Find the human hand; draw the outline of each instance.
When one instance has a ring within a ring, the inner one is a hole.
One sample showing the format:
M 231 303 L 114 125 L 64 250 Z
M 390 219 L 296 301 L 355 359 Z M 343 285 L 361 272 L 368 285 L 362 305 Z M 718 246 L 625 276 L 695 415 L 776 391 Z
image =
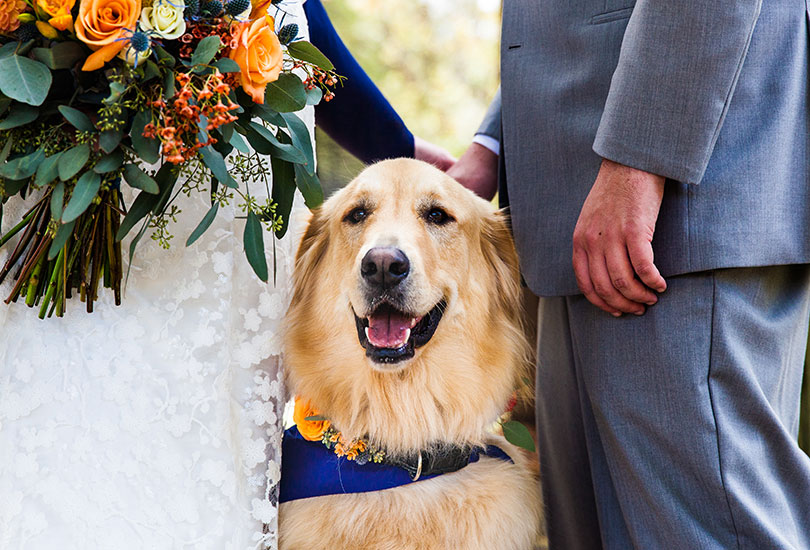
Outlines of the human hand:
M 498 162 L 498 155 L 478 143 L 472 143 L 459 160 L 446 172 L 466 187 L 485 199 L 492 200 L 497 190 Z
M 617 317 L 623 312 L 639 315 L 645 313 L 645 305 L 654 305 L 658 296 L 652 291 L 663 292 L 667 286 L 653 261 L 652 240 L 664 190 L 665 178 L 604 159 L 595 182 L 582 208 L 573 236 L 573 265 L 578 286 L 588 300 L 596 306 Z
M 414 136 L 414 157 L 418 160 L 424 161 L 435 166 L 445 172 L 454 165 L 456 159 L 447 151 L 443 148 L 425 140 L 417 136 Z

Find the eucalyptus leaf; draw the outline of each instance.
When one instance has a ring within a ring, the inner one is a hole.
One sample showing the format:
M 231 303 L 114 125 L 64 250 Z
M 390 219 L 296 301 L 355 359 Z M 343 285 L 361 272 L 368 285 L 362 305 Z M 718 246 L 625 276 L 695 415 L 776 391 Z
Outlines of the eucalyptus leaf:
M 297 75 L 290 73 L 282 73 L 277 80 L 268 84 L 266 88 L 265 97 L 265 106 L 278 112 L 292 112 L 297 111 L 306 106 L 307 97 L 305 88 L 301 80 Z
M 246 154 L 250 154 L 251 152 L 250 148 L 241 135 L 234 131 L 229 141 L 229 142 L 235 148 L 242 153 Z
M 200 41 L 192 55 L 191 60 L 191 65 L 205 65 L 211 62 L 219 50 L 221 43 L 220 37 L 215 35 L 213 36 L 207 36 Z
M 116 241 L 121 241 L 137 223 L 150 213 L 159 200 L 159 195 L 143 192 L 141 192 L 136 198 L 129 209 L 127 213 L 122 220 L 116 235 Z
M 268 155 L 295 163 L 306 163 L 308 160 L 306 154 L 294 146 L 294 145 L 280 142 L 276 136 L 271 131 L 260 124 L 251 121 L 248 127 L 247 137 L 252 146 L 260 153 Z
M 0 163 L 4 163 L 7 159 L 10 154 L 13 143 L 13 138 L 9 137 L 5 142 L 2 151 L 0 151 Z
M 156 63 L 148 59 L 144 64 L 143 69 L 143 77 L 142 81 L 146 82 L 155 78 L 159 78 L 161 75 L 160 71 Z
M 324 421 L 328 420 L 328 418 L 322 415 L 315 415 L 311 416 L 305 417 L 305 420 L 311 422 Z
M 25 125 L 37 119 L 39 115 L 39 109 L 30 105 L 19 103 L 10 105 L 8 116 L 0 123 L 0 130 L 6 130 Z
M 63 152 L 58 162 L 58 174 L 60 179 L 65 181 L 73 177 L 82 169 L 89 159 L 90 151 L 88 144 L 84 143 L 73 147 L 68 150 Z
M 140 189 L 148 193 L 158 194 L 160 190 L 155 180 L 144 172 L 137 166 L 133 164 L 128 164 L 124 166 L 124 178 L 129 185 L 134 188 Z
M 97 173 L 101 174 L 110 172 L 116 170 L 122 166 L 124 159 L 123 152 L 119 149 L 115 149 L 115 150 L 106 155 L 101 157 L 96 164 L 93 169 Z
M 64 206 L 65 182 L 58 182 L 54 187 L 51 195 L 50 208 L 52 218 L 58 221 L 61 219 L 63 212 Z
M 294 165 L 296 180 L 296 185 L 301 192 L 304 198 L 306 206 L 311 209 L 318 207 L 324 200 L 323 190 L 318 177 L 314 174 L 309 174 L 303 166 L 299 164 Z
M 175 58 L 170 54 L 161 46 L 157 44 L 153 43 L 152 48 L 156 55 L 158 60 L 158 64 L 163 65 L 167 67 L 174 67 L 176 63 Z M 172 72 L 170 70 L 170 75 Z
M 307 90 L 307 105 L 318 105 L 321 101 L 323 97 L 323 91 L 320 87 L 316 86 L 311 89 Z
M 209 227 L 215 218 L 219 207 L 219 202 L 215 201 L 212 206 L 199 224 L 188 238 L 186 242 L 186 246 L 189 246 L 195 242 Z
M 306 162 L 305 166 L 308 173 L 314 176 L 315 172 L 315 163 L 311 137 L 307 126 L 297 115 L 290 113 L 282 113 L 281 115 L 287 123 L 287 127 L 290 132 L 290 136 L 293 144 L 296 148 L 304 153 L 306 157 Z
M 79 43 L 71 41 L 66 41 L 62 42 L 56 42 L 51 48 L 33 48 L 33 55 L 52 70 L 69 69 L 76 65 L 80 60 L 85 58 L 87 54 Z
M 62 216 L 62 221 L 66 223 L 74 220 L 83 214 L 96 196 L 99 190 L 101 182 L 101 175 L 91 171 L 83 174 L 77 182 L 74 188 L 70 199 L 64 209 Z
M 99 137 L 99 146 L 105 153 L 109 153 L 116 149 L 120 143 L 123 137 L 123 132 L 120 130 L 104 130 Z
M 238 185 L 229 172 L 223 157 L 220 153 L 215 150 L 209 145 L 198 150 L 204 163 L 211 171 L 215 178 L 224 184 L 228 187 L 236 189 Z
M 272 176 L 272 199 L 276 204 L 276 212 L 281 218 L 281 225 L 276 231 L 276 237 L 280 239 L 286 234 L 289 223 L 289 218 L 292 207 L 296 186 L 295 181 L 295 170 L 293 164 L 278 158 L 271 158 Z
M 64 105 L 60 105 L 58 108 L 59 112 L 63 115 L 66 120 L 78 130 L 82 132 L 89 132 L 95 130 L 95 127 L 87 115 L 77 109 Z
M 279 113 L 262 104 L 254 104 L 251 111 L 253 116 L 260 118 L 266 122 L 275 126 L 286 126 L 286 123 Z
M 172 163 L 165 163 L 154 176 L 154 179 L 158 185 L 160 191 L 157 202 L 152 209 L 152 213 L 157 215 L 162 214 L 171 197 L 179 172 Z
M 38 166 L 34 183 L 35 187 L 42 187 L 45 185 L 49 184 L 58 177 L 58 163 L 62 153 L 62 151 L 44 159 Z
M 64 246 L 72 234 L 76 221 L 75 219 L 73 221 L 60 225 L 56 232 L 48 252 L 48 259 L 51 260 L 55 258 L 59 253 L 59 252 Z
M 309 42 L 301 40 L 289 44 L 287 48 L 291 56 L 297 59 L 311 63 L 326 71 L 334 70 L 334 65 L 318 48 Z
M 213 65 L 222 73 L 236 73 L 241 72 L 240 66 L 233 60 L 229 58 L 223 58 L 216 61 Z
M 39 165 L 45 157 L 43 150 L 38 150 L 31 154 L 11 160 L 0 166 L 0 176 L 13 180 L 23 180 L 32 176 L 36 171 Z
M 526 426 L 519 422 L 512 420 L 502 423 L 503 434 L 507 441 L 514 445 L 532 452 L 536 450 L 534 442 L 530 432 Z
M 4 114 L 7 109 L 11 106 L 12 102 L 13 101 L 9 98 L 5 97 L 0 97 L 0 115 Z
M 247 217 L 243 238 L 245 252 L 249 263 L 258 277 L 264 282 L 268 282 L 268 270 L 264 248 L 263 233 L 262 225 L 257 216 L 253 211 L 249 211 Z
M 152 164 L 156 163 L 160 157 L 160 143 L 158 139 L 144 137 L 143 133 L 145 126 L 151 122 L 152 118 L 151 111 L 138 111 L 134 116 L 130 133 L 132 145 L 140 159 L 147 163 Z
M 12 99 L 35 106 L 41 105 L 47 97 L 52 81 L 51 71 L 43 64 L 28 58 L 16 55 L 0 58 L 0 92 Z
M 4 181 L 0 182 L 0 189 L 3 192 L 0 192 L 0 197 L 4 194 L 7 196 L 11 196 L 15 194 L 25 187 L 29 180 L 27 179 L 15 180 L 11 179 L 7 179 Z
M 16 51 L 20 43 L 16 41 L 12 41 L 5 44 L 0 47 L 0 58 L 4 58 L 13 55 Z

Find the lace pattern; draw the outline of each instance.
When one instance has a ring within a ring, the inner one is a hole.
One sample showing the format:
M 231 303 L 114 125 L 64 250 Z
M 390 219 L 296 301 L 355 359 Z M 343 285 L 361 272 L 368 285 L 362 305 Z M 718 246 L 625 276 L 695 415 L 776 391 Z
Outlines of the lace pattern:
M 290 297 L 290 279 L 295 247 L 305 210 L 297 199 L 289 234 L 279 243 L 265 238 L 268 258 L 275 253 L 276 283 L 264 284 L 255 277 L 242 252 L 243 221 L 224 210 L 205 235 L 188 249 L 182 244 L 209 208 L 205 195 L 182 200 L 172 248 L 166 252 L 145 235 L 136 252 L 122 306 L 114 306 L 111 293 L 105 289 L 90 316 L 74 298 L 64 318 L 40 319 L 22 303 L 0 308 L 0 548 L 120 549 L 135 548 L 253 549 L 276 548 L 277 484 L 279 479 L 283 405 L 286 399 L 279 362 L 281 322 Z M 302 4 L 285 2 L 287 24 L 293 15 L 305 33 Z M 301 114 L 311 130 L 314 120 L 311 108 Z M 8 205 L 3 230 L 15 218 Z M 11 290 L 9 281 L 0 286 L 3 300 Z M 0 263 L 10 251 L 0 249 Z

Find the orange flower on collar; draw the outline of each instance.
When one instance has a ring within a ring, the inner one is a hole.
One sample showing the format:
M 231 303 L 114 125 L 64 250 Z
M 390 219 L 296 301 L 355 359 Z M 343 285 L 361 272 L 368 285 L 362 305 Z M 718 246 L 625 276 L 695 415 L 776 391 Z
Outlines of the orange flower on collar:
M 329 420 L 305 420 L 309 417 L 319 416 L 321 414 L 312 406 L 310 401 L 297 396 L 295 399 L 295 405 L 293 419 L 300 433 L 304 439 L 311 441 L 321 441 L 324 433 L 331 425 Z

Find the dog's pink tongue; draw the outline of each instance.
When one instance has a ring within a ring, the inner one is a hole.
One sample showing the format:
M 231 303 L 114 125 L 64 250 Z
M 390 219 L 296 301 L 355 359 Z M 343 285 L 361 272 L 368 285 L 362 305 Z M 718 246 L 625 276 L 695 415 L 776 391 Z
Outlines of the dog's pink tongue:
M 367 332 L 367 336 L 370 343 L 374 346 L 380 348 L 399 348 L 406 344 L 410 334 L 410 330 L 415 324 L 414 319 L 407 317 L 396 311 L 384 307 L 382 311 L 376 312 L 369 317 L 369 326 Z

